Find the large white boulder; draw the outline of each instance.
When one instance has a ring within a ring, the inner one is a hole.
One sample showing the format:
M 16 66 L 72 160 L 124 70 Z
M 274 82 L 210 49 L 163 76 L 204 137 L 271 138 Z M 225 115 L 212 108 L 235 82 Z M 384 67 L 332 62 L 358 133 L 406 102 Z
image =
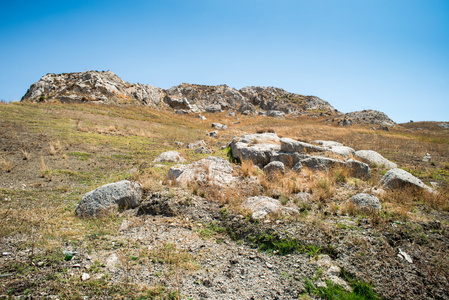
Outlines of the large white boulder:
M 142 195 L 142 190 L 139 183 L 131 182 L 127 180 L 122 181 L 105 185 L 85 194 L 78 205 L 75 210 L 76 215 L 81 216 L 79 217 L 93 218 L 106 215 L 120 207 L 131 208 L 137 207 L 140 203 Z
M 205 183 L 209 183 L 219 185 L 227 185 L 233 183 L 235 179 L 232 174 L 233 170 L 229 161 L 219 157 L 210 156 L 191 164 L 175 166 L 169 169 L 168 176 L 170 180 L 173 180 L 182 185 L 187 185 L 194 182 Z
M 432 193 L 436 193 L 436 190 L 433 189 L 426 185 L 419 179 L 414 176 L 408 172 L 401 169 L 395 168 L 390 170 L 381 178 L 380 185 L 385 189 L 389 189 L 409 187 L 415 187 Z
M 263 219 L 268 216 L 291 215 L 295 215 L 300 212 L 295 208 L 283 206 L 279 200 L 270 197 L 264 196 L 257 196 L 251 197 L 246 199 L 243 203 L 243 207 L 244 207 L 252 212 L 252 219 Z
M 385 158 L 381 155 L 375 151 L 371 150 L 360 150 L 355 152 L 355 157 L 371 165 L 376 165 L 383 168 L 388 169 L 397 168 L 397 164 L 394 163 Z

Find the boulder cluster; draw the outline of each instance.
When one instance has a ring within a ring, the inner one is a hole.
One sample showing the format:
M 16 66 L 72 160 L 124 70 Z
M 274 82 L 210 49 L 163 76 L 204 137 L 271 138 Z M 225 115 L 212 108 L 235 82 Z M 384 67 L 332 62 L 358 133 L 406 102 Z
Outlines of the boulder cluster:
M 396 164 L 386 159 L 376 152 L 369 150 L 362 150 L 356 151 L 337 142 L 318 140 L 311 143 L 302 142 L 289 138 L 280 138 L 274 133 L 261 133 L 257 134 L 247 134 L 235 138 L 229 143 L 231 160 L 239 162 L 250 161 L 268 176 L 278 176 L 285 173 L 287 168 L 300 173 L 303 168 L 325 172 L 335 168 L 343 168 L 347 170 L 349 176 L 365 180 L 370 178 L 370 166 L 374 166 L 389 169 L 377 185 L 380 190 L 400 189 L 406 187 L 411 187 L 433 193 L 437 192 L 406 171 L 398 168 Z M 235 175 L 232 164 L 227 160 L 219 157 L 211 156 L 189 164 L 178 164 L 186 161 L 178 151 L 169 151 L 161 154 L 154 159 L 153 163 L 179 163 L 169 168 L 167 179 L 180 186 L 185 187 L 204 184 L 214 186 L 218 188 L 234 186 L 241 183 L 240 178 Z M 133 208 L 141 205 L 142 190 L 139 184 L 128 181 L 123 181 L 102 186 L 84 195 L 74 213 L 81 217 L 96 217 L 104 215 L 118 208 Z M 262 219 L 272 215 L 295 215 L 299 213 L 298 207 L 282 205 L 280 200 L 262 195 L 258 195 L 247 199 L 242 202 L 242 207 L 250 211 L 254 219 Z M 367 193 L 360 193 L 348 199 L 360 209 L 381 210 L 381 204 L 377 196 Z M 206 142 L 198 141 L 187 145 L 187 149 L 195 149 L 206 148 Z M 308 199 L 311 194 L 299 193 L 297 197 Z

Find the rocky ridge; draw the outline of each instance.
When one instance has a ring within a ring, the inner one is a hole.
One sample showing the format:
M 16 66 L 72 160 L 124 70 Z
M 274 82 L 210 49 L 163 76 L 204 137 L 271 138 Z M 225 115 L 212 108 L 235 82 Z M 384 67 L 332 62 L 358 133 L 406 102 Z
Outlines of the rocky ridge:
M 85 72 L 54 74 L 49 73 L 31 86 L 21 101 L 42 102 L 56 100 L 64 103 L 77 102 L 82 103 L 86 102 L 95 103 L 115 103 L 119 104 L 138 103 L 156 108 L 167 107 L 184 112 L 218 112 L 226 110 L 238 112 L 245 114 L 259 114 L 280 117 L 286 114 L 299 115 L 307 113 L 319 113 L 323 115 L 334 115 L 339 112 L 327 102 L 315 96 L 306 96 L 288 92 L 280 88 L 251 86 L 238 90 L 225 85 L 214 86 L 190 84 L 184 83 L 166 90 L 154 86 L 137 83 L 133 84 L 126 82 L 111 71 L 89 71 Z

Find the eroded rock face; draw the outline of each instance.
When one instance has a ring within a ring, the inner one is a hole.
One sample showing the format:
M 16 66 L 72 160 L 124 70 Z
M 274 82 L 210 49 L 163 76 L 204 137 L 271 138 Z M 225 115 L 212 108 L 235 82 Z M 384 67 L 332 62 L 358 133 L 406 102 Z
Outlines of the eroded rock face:
M 194 112 L 206 111 L 213 113 L 229 110 L 234 112 L 239 111 L 244 114 L 252 114 L 261 109 L 264 115 L 279 117 L 288 114 L 299 115 L 311 110 L 317 110 L 329 115 L 336 113 L 335 109 L 327 102 L 316 97 L 299 95 L 287 92 L 282 89 L 271 87 L 247 87 L 239 90 L 223 85 L 214 86 L 190 84 L 184 83 L 166 90 L 151 86 L 138 83 L 134 84 L 126 82 L 112 72 L 89 71 L 76 73 L 48 74 L 32 85 L 21 100 L 34 102 L 57 100 L 63 102 L 88 102 L 125 104 L 134 102 L 154 107 L 170 107 L 176 110 Z
M 367 125 L 365 124 L 379 125 L 393 127 L 397 124 L 392 120 L 384 113 L 379 111 L 373 110 L 364 110 L 362 111 L 357 111 L 348 113 L 344 115 L 344 119 L 345 119 L 352 123 L 349 125 L 356 124 L 360 124 Z
M 355 152 L 355 157 L 360 159 L 371 165 L 375 165 L 387 169 L 397 168 L 397 164 L 394 163 L 385 158 L 381 155 L 375 151 L 369 150 L 360 150 Z
M 329 170 L 331 168 L 343 167 L 345 164 L 345 162 L 340 160 L 335 159 L 326 157 L 315 156 L 311 156 L 311 157 L 304 159 L 300 161 L 302 165 L 302 166 L 307 167 L 307 168 L 316 170 L 325 171 Z
M 268 140 L 272 142 L 279 139 L 276 134 L 270 133 L 264 133 L 260 134 L 244 135 L 240 138 L 237 138 L 232 141 L 231 146 L 231 150 L 234 157 L 240 159 L 241 161 L 248 160 L 252 161 L 256 165 L 262 167 L 268 164 L 271 160 L 273 153 L 277 152 L 281 149 L 279 145 L 267 142 Z
M 235 179 L 232 175 L 233 170 L 231 164 L 226 160 L 222 158 L 211 156 L 208 157 L 188 165 L 180 165 L 170 168 L 168 172 L 168 176 L 171 180 L 175 180 L 178 184 L 185 185 L 196 182 L 203 183 L 221 185 L 227 185 L 233 183 Z
M 300 153 L 305 152 L 322 152 L 326 150 L 326 148 L 314 145 L 307 143 L 294 140 L 290 138 L 283 138 L 280 140 L 281 144 L 281 150 L 285 152 L 296 152 Z
M 75 210 L 76 215 L 80 217 L 93 218 L 106 215 L 120 207 L 131 208 L 137 207 L 140 203 L 142 194 L 142 190 L 140 184 L 126 180 L 109 184 L 100 187 L 84 195 Z
M 401 169 L 395 168 L 388 171 L 382 178 L 379 185 L 385 189 L 389 189 L 409 187 L 413 187 L 421 189 L 431 193 L 436 193 L 436 191 L 426 185 L 420 180 L 408 172 Z
M 87 72 L 56 74 L 48 74 L 44 76 L 37 82 L 33 84 L 22 98 L 22 101 L 32 101 L 41 102 L 54 99 L 63 102 L 89 102 L 112 103 L 126 103 L 134 101 L 141 104 L 159 107 L 164 96 L 165 92 L 161 89 L 153 86 L 141 84 L 131 84 L 124 81 L 114 73 L 110 71 L 101 72 L 97 71 L 89 71 Z
M 295 208 L 283 206 L 279 200 L 270 197 L 264 196 L 257 196 L 248 198 L 244 201 L 242 205 L 246 208 L 252 211 L 252 219 L 263 219 L 268 216 L 289 215 L 295 215 L 300 212 Z

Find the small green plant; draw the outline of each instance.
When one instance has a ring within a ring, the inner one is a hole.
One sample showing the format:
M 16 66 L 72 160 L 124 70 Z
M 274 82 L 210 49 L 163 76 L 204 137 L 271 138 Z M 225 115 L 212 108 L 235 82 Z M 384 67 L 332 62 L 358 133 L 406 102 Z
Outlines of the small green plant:
M 315 295 L 323 299 L 334 300 L 344 299 L 353 300 L 376 300 L 380 299 L 372 289 L 371 285 L 367 283 L 359 282 L 360 281 L 350 283 L 351 287 L 354 288 L 352 292 L 347 291 L 342 287 L 336 284 L 329 280 L 325 281 L 327 287 L 316 287 L 308 278 L 305 282 L 305 286 L 308 293 L 312 295 Z
M 234 157 L 233 153 L 232 152 L 232 148 L 230 147 L 225 148 L 226 154 L 228 158 L 231 163 L 240 164 L 241 164 L 241 160 L 237 157 Z
M 304 247 L 298 240 L 290 238 L 282 238 L 276 233 L 271 234 L 266 233 L 255 236 L 257 237 L 252 236 L 248 237 L 251 242 L 259 246 L 259 251 L 264 251 L 270 253 L 277 253 L 281 255 L 286 255 L 295 252 L 304 252 Z

